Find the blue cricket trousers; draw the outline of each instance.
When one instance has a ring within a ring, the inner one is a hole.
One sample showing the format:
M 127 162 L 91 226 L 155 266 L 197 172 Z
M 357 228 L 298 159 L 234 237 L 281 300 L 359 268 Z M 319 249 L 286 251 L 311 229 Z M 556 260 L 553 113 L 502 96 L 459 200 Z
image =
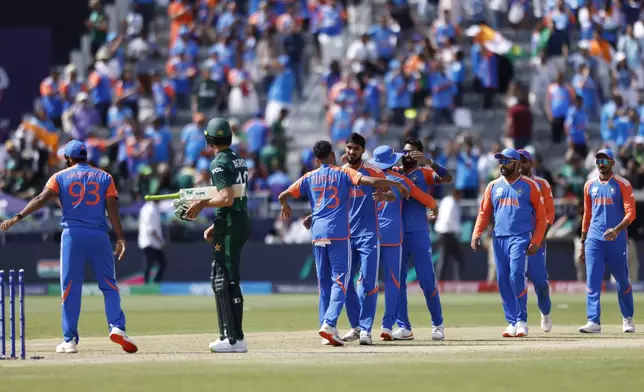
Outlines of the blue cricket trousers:
M 526 273 L 528 262 L 526 252 L 529 246 L 531 239 L 531 233 L 525 233 L 525 234 L 513 236 L 501 236 L 493 238 L 493 245 L 497 275 L 497 281 L 502 301 L 506 320 L 509 324 L 514 325 L 520 321 L 527 322 L 527 282 Z
M 400 290 L 400 276 L 402 261 L 402 245 L 390 246 L 380 246 L 380 253 L 381 263 L 383 266 L 383 274 L 385 301 L 385 309 L 381 326 L 391 330 L 396 320 L 396 313 L 398 305 Z
M 334 240 L 314 243 L 314 255 L 316 263 L 319 291 L 319 320 L 320 326 L 326 322 L 330 327 L 335 327 L 340 314 L 345 303 L 346 293 L 350 278 L 351 261 L 352 257 L 351 253 L 350 240 Z
M 400 279 L 400 289 L 399 302 L 397 312 L 397 323 L 400 328 L 405 328 L 411 331 L 411 325 L 408 314 L 407 295 L 407 286 L 406 282 L 408 269 L 408 262 L 410 255 L 413 259 L 419 284 L 423 292 L 427 306 L 431 315 L 432 325 L 439 326 L 443 324 L 442 308 L 435 275 L 432 258 L 431 240 L 428 232 L 405 232 L 402 248 L 402 261 Z
M 546 258 L 547 246 L 545 242 L 544 243 L 535 255 L 528 257 L 528 276 L 533 283 L 537 299 L 538 306 L 542 314 L 549 315 L 551 311 L 551 302 L 549 290 L 549 286 L 546 263 Z
M 380 246 L 378 236 L 362 236 L 350 239 L 352 255 L 352 268 L 346 295 L 346 308 L 350 326 L 354 328 L 358 327 L 362 330 L 369 332 L 371 331 L 376 312 L 378 292 L 379 288 L 378 283 L 378 279 L 380 252 Z M 353 277 L 359 272 L 358 285 L 357 292 Z
M 113 251 L 108 234 L 104 231 L 85 228 L 68 228 L 63 231 L 61 239 L 61 281 L 62 303 L 62 328 L 65 341 L 79 341 L 78 323 L 81 307 L 82 290 L 86 263 L 89 262 L 92 266 L 98 285 L 104 296 L 105 311 L 109 328 L 117 327 L 125 332 L 126 321 L 125 316 L 121 308 L 120 297 L 115 276 Z
M 632 317 L 634 313 L 634 305 L 632 288 L 629 276 L 628 254 L 627 239 L 618 239 L 614 241 L 605 241 L 593 239 L 587 239 L 585 243 L 585 257 L 587 277 L 587 314 L 588 320 L 600 324 L 601 309 L 600 304 L 600 298 L 605 268 L 607 267 L 616 280 L 618 300 L 621 312 L 624 318 Z

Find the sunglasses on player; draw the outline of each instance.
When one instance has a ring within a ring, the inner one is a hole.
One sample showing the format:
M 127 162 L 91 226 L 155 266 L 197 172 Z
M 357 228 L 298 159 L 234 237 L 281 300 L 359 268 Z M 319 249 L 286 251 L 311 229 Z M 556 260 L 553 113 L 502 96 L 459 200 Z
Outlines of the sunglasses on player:
M 514 160 L 505 158 L 502 158 L 498 160 L 500 165 L 508 165 L 515 161 Z
M 613 162 L 609 159 L 596 159 L 596 165 L 601 165 L 608 166 Z

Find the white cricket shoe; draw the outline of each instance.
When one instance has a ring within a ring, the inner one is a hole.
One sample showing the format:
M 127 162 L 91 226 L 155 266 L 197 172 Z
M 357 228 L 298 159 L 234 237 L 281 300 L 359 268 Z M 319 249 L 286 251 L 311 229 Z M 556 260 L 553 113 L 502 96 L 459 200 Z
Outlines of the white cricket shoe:
M 443 340 L 445 336 L 444 332 L 444 328 L 443 325 L 439 325 L 441 326 L 432 326 L 432 340 L 438 341 Z
M 73 353 L 77 353 L 77 344 L 74 340 L 67 342 L 63 341 L 63 342 L 56 346 L 56 353 L 63 353 L 68 354 Z
M 552 328 L 552 317 L 549 315 L 543 315 L 542 313 L 541 318 L 541 329 L 545 332 L 550 332 Z
M 136 353 L 138 350 L 136 343 L 130 339 L 124 331 L 115 327 L 111 329 L 109 337 L 111 341 L 115 343 L 120 345 L 125 352 L 130 353 Z
M 324 323 L 319 331 L 320 336 L 328 341 L 330 345 L 335 346 L 344 346 L 344 341 L 340 338 L 336 328 L 330 326 L 326 323 Z
M 516 337 L 527 337 L 528 335 L 528 325 L 526 322 L 520 321 L 516 323 Z
M 591 321 L 588 321 L 586 325 L 582 326 L 579 330 L 580 333 L 601 333 L 601 325 Z
M 394 339 L 391 329 L 383 328 L 381 328 L 381 332 L 380 337 L 382 341 L 393 341 Z
M 348 331 L 345 335 L 342 336 L 342 340 L 345 342 L 352 342 L 358 340 L 360 337 L 361 329 L 359 328 L 352 328 L 352 329 Z
M 517 329 L 517 327 L 513 325 L 509 324 L 506 328 L 504 332 L 502 334 L 503 337 L 508 338 L 512 337 L 516 337 Z
M 233 351 L 233 352 L 238 353 L 246 353 L 248 350 L 248 345 L 246 341 L 245 340 L 241 340 L 237 339 L 235 344 L 232 345 Z
M 359 337 L 359 344 L 362 345 L 371 345 L 373 344 L 372 340 L 371 335 L 369 332 L 365 331 L 361 331 Z
M 635 326 L 632 317 L 628 317 L 630 318 L 624 318 L 623 321 L 623 332 L 626 333 L 634 333 L 635 331 Z
M 231 353 L 235 352 L 235 348 L 229 342 L 228 338 L 227 338 L 223 340 L 219 339 L 210 343 L 209 346 L 210 351 L 216 353 Z
M 400 328 L 395 331 L 392 333 L 394 340 L 412 340 L 414 339 L 414 335 L 412 331 L 405 328 Z

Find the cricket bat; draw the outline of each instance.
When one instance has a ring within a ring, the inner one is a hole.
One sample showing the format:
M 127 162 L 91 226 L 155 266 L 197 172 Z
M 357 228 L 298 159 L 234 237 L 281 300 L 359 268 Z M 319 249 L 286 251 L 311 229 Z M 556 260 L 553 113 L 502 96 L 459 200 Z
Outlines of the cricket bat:
M 213 186 L 209 187 L 185 188 L 175 193 L 159 195 L 145 195 L 145 201 L 151 201 L 170 200 L 177 199 L 190 202 L 196 201 L 209 200 L 217 197 L 219 193 L 216 187 Z M 236 184 L 232 186 L 233 190 L 233 194 L 235 198 L 245 197 L 247 193 L 245 184 Z
M 197 188 L 186 188 L 182 189 L 178 192 L 169 194 L 155 195 L 146 195 L 145 198 L 146 201 L 153 201 L 168 200 L 179 199 L 183 201 L 194 201 L 209 200 L 217 196 L 218 192 L 216 187 L 201 187 Z

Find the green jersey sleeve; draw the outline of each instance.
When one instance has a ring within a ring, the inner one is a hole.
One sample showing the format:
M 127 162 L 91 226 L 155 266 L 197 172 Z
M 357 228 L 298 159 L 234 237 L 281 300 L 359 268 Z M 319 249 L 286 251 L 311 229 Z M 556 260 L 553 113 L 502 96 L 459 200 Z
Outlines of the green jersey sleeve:
M 213 161 L 211 164 L 211 177 L 212 185 L 216 187 L 220 191 L 226 188 L 231 187 L 236 183 L 236 174 L 232 167 L 225 162 L 219 161 Z

